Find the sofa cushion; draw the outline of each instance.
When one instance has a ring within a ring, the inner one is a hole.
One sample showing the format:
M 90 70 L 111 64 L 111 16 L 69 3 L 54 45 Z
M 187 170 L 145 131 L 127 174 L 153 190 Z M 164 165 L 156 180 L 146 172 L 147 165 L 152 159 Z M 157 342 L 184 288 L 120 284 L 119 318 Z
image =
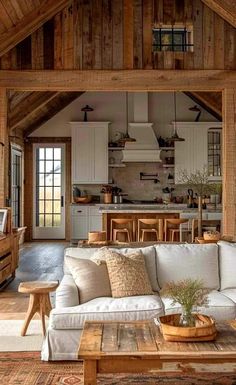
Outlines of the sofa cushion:
M 208 298 L 208 306 L 199 308 L 197 312 L 211 316 L 218 321 L 228 320 L 235 319 L 236 313 L 236 305 L 232 300 L 221 293 L 215 290 L 214 290 L 209 293 Z M 163 306 L 164 308 L 165 314 L 181 313 L 181 306 L 178 304 L 172 305 L 172 300 L 169 298 L 162 297 Z
M 204 287 L 211 289 L 219 289 L 218 253 L 218 246 L 214 244 L 160 244 L 155 246 L 157 257 L 157 267 L 158 283 L 161 288 L 167 283 L 171 281 L 177 281 L 189 278 L 194 279 L 199 279 L 203 281 Z
M 219 250 L 219 255 L 220 277 L 220 284 L 221 290 L 227 289 L 230 288 L 236 288 L 236 244 L 231 243 L 223 241 L 219 241 L 221 242 L 218 242 Z
M 113 248 L 111 249 L 121 253 L 125 255 L 131 252 L 134 252 L 140 250 L 144 256 L 145 260 L 146 267 L 153 291 L 158 291 L 159 289 L 157 278 L 156 254 L 155 246 L 146 246 L 148 247 L 136 248 Z M 67 255 L 76 258 L 90 259 L 94 254 L 96 252 L 102 248 L 83 248 L 75 247 L 73 248 L 66 248 L 64 253 L 65 257 Z M 68 268 L 64 263 L 64 274 L 70 274 Z
M 57 308 L 52 310 L 50 314 L 50 326 L 55 329 L 82 329 L 85 321 L 103 321 L 107 320 L 112 321 L 127 321 L 146 320 L 153 319 L 153 317 L 163 315 L 162 303 L 158 293 L 154 295 L 146 296 L 137 296 L 121 298 L 116 298 L 106 297 L 93 299 L 85 304 L 67 308 Z
M 79 305 L 79 292 L 72 275 L 65 274 L 62 279 L 56 291 L 56 297 L 55 306 L 58 307 L 70 307 Z
M 69 268 L 73 278 L 79 290 L 79 303 L 82 304 L 91 300 L 98 297 L 107 297 L 111 296 L 111 291 L 110 282 L 109 278 L 106 264 L 102 264 L 98 265 L 92 261 L 87 259 L 73 258 L 74 257 L 65 256 L 65 263 Z
M 106 250 L 106 264 L 109 276 L 111 288 L 112 296 L 114 298 L 118 298 L 130 296 L 144 295 L 148 295 L 153 294 L 146 268 L 144 257 L 140 250 L 132 253 L 127 254 L 126 256 L 113 250 Z

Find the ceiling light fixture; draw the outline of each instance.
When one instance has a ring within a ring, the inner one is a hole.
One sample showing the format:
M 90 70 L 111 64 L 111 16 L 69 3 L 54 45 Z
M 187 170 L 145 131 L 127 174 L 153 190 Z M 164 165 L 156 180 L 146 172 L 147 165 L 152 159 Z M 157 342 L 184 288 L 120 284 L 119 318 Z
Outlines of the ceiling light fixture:
M 176 142 L 185 141 L 185 139 L 180 137 L 179 136 L 177 132 L 177 118 L 176 101 L 176 92 L 173 93 L 174 97 L 174 129 L 173 133 L 171 137 L 166 140 L 168 140 L 172 142 Z
M 193 105 L 195 106 L 189 108 L 189 110 L 194 112 L 198 112 L 198 113 L 195 119 L 195 122 L 198 122 L 200 118 L 201 113 L 202 113 L 201 109 L 196 105 Z

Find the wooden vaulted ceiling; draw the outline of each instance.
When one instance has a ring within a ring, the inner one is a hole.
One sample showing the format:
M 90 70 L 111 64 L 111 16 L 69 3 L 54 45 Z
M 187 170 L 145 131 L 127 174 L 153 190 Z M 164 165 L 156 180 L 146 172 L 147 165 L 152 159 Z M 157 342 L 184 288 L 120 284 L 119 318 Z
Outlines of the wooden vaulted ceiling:
M 13 48 L 34 32 L 40 31 L 39 28 L 56 15 L 60 16 L 60 11 L 67 7 L 72 3 L 76 3 L 77 0 L 0 0 L 0 57 L 3 57 L 2 66 L 4 70 L 4 58 L 6 53 L 10 53 Z M 80 92 L 67 93 L 53 92 L 11 92 L 9 95 L 9 117 L 8 121 L 9 127 L 12 132 L 23 132 L 25 137 L 29 135 L 42 124 L 49 119 L 81 94 Z M 233 26 L 236 27 L 236 0 L 201 0 L 217 14 Z M 220 119 L 222 115 L 221 112 L 222 107 L 221 94 L 203 93 L 196 92 L 187 94 L 196 102 L 215 116 Z M 129 3 L 138 4 L 139 1 L 126 0 L 124 3 L 124 12 L 126 16 L 129 15 Z M 153 0 L 154 11 L 159 9 L 162 1 L 157 0 Z M 139 65 L 134 56 L 131 60 L 134 64 L 134 68 L 139 68 Z M 148 14 L 148 8 L 143 10 L 143 22 Z M 85 0 L 80 0 L 77 4 L 87 4 Z M 124 27 L 130 22 L 124 18 Z M 35 35 L 35 44 L 38 44 L 37 36 Z M 47 69 L 44 57 L 44 67 L 41 69 Z M 135 47 L 131 47 L 134 55 L 135 55 Z M 143 31 L 143 41 L 145 42 L 145 34 Z M 142 49 L 145 57 L 145 45 Z M 84 36 L 87 40 L 89 31 Z M 34 67 L 33 58 L 32 56 L 32 70 Z M 34 44 L 34 40 L 32 36 L 32 47 Z M 116 56 L 116 49 L 112 54 Z M 104 4 L 109 3 L 109 1 L 104 1 Z M 184 68 L 181 63 L 180 69 Z M 55 45 L 54 49 L 59 48 Z M 35 68 L 38 68 L 36 63 Z

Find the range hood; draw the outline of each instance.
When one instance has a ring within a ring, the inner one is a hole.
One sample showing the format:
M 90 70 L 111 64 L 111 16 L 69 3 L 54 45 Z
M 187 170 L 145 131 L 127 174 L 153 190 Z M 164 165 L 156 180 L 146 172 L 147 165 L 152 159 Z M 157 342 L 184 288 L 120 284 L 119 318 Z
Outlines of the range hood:
M 153 123 L 148 123 L 148 93 L 144 92 L 140 93 L 133 93 L 133 106 L 134 122 L 128 124 L 128 131 L 130 136 L 136 140 L 135 142 L 126 142 L 123 152 L 123 162 L 161 162 L 160 155 L 161 151 L 159 148 L 159 144 L 153 129 Z

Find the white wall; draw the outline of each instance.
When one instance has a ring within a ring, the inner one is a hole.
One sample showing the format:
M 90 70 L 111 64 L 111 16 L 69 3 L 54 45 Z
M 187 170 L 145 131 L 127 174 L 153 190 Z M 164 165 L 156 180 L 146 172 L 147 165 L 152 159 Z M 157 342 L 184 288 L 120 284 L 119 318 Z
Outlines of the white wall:
M 88 113 L 88 120 L 93 121 L 112 121 L 110 139 L 114 136 L 114 131 L 120 131 L 125 132 L 126 126 L 126 101 L 124 92 L 86 92 L 42 126 L 34 132 L 31 136 L 46 137 L 56 137 L 71 136 L 69 122 L 78 120 L 83 121 L 83 112 L 81 112 L 81 108 L 88 104 L 94 108 L 94 112 Z M 165 92 L 161 93 L 151 92 L 149 95 L 149 122 L 153 122 L 155 131 L 158 136 L 166 137 L 170 136 L 171 130 L 171 122 L 174 118 L 174 112 L 173 93 Z M 195 121 L 196 113 L 187 110 L 195 104 L 189 97 L 182 93 L 177 93 L 177 121 Z M 215 121 L 212 115 L 203 110 L 200 121 Z M 129 96 L 129 121 L 133 121 L 132 92 Z

